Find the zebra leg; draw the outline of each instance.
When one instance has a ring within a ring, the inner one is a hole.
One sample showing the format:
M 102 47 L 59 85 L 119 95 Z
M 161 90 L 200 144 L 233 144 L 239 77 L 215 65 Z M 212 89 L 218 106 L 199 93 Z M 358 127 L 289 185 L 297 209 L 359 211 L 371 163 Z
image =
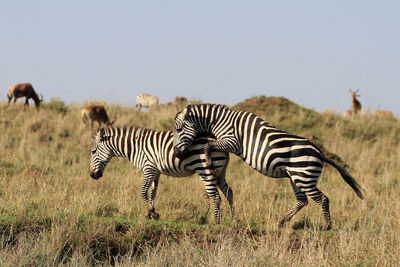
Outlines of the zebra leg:
M 210 154 L 212 150 L 211 151 L 210 143 L 208 143 L 204 145 L 204 149 L 203 147 L 206 163 L 206 168 L 209 168 L 210 171 L 212 176 L 217 177 L 221 176 L 220 175 L 216 169 L 214 167 L 213 163 L 211 159 L 211 154 Z
M 154 180 L 151 185 L 150 190 L 150 202 L 153 207 L 154 207 L 154 200 L 156 196 L 157 190 L 159 179 L 159 174 Z M 155 212 L 155 208 L 153 208 L 153 213 L 152 211 L 151 216 L 154 218 L 152 219 L 158 220 L 159 218 L 159 214 Z
M 290 182 L 294 192 L 297 202 L 291 210 L 284 214 L 279 222 L 278 227 L 283 228 L 286 222 L 290 221 L 291 218 L 305 206 L 309 203 L 308 202 L 306 194 L 298 187 L 296 185 L 290 177 Z
M 329 198 L 322 193 L 316 186 L 315 188 L 312 192 L 312 193 L 308 194 L 313 200 L 321 206 L 324 219 L 324 223 L 323 230 L 331 230 L 332 228 L 331 218 L 330 214 L 329 203 Z
M 219 188 L 222 192 L 226 198 L 230 206 L 231 215 L 232 219 L 234 216 L 233 197 L 233 192 L 227 183 L 225 178 L 226 174 L 226 169 L 225 167 L 221 174 L 218 178 L 217 180 L 217 184 Z
M 214 208 L 214 219 L 216 224 L 219 224 L 221 215 L 220 208 L 220 204 L 221 200 L 217 187 L 217 180 L 214 176 L 205 174 L 201 174 L 200 176 L 202 180 L 206 190 L 208 196 L 213 204 Z
M 321 206 L 323 215 L 324 217 L 324 224 L 323 229 L 325 230 L 329 230 L 333 227 L 332 226 L 329 208 L 329 199 L 316 187 L 318 176 L 314 176 L 316 177 L 310 178 L 301 177 L 298 179 L 294 179 L 295 182 L 297 187 L 304 192 L 305 192 L 305 194 L 316 202 Z
M 159 217 L 159 216 L 155 211 L 152 201 L 149 200 L 148 195 L 148 191 L 150 187 L 151 186 L 152 186 L 155 180 L 159 174 L 156 170 L 150 169 L 145 169 L 144 172 L 144 178 L 142 182 L 141 194 L 144 201 L 147 207 L 148 211 L 146 218 L 150 219 L 152 218 Z
M 237 142 L 237 138 L 232 134 L 232 135 L 223 139 L 213 142 L 208 143 L 204 146 L 204 150 L 206 158 L 206 162 L 208 166 L 212 166 L 211 155 L 210 157 L 210 152 L 215 151 L 227 152 L 236 153 L 239 149 L 241 145 Z
M 213 166 L 210 153 L 211 153 L 211 151 L 210 144 L 208 143 L 204 145 L 204 151 L 206 162 L 206 167 L 211 168 Z

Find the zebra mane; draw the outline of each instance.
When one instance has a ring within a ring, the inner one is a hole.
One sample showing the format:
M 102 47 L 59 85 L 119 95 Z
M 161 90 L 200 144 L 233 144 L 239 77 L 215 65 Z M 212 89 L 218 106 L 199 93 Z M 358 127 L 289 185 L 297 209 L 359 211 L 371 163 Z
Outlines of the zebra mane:
M 230 108 L 227 105 L 223 104 L 216 104 L 206 103 L 202 103 L 204 104 L 200 104 L 188 105 L 187 108 L 189 110 L 188 114 L 194 108 L 198 108 L 202 109 L 204 107 L 215 107 L 215 109 L 220 110 L 225 110 Z
M 215 104 L 209 103 L 205 103 L 203 104 L 198 104 L 198 106 L 214 106 L 218 109 L 229 109 L 229 107 L 227 105 L 223 104 Z
M 105 133 L 103 137 L 109 136 L 113 136 L 114 130 L 119 129 L 125 132 L 129 129 L 133 129 L 133 131 L 137 133 L 139 132 L 143 133 L 154 132 L 173 132 L 171 131 L 157 131 L 157 130 L 133 125 L 127 126 L 129 125 L 114 126 L 116 125 L 107 125 L 109 126 L 104 126 L 97 131 L 96 130 L 95 136 L 96 136 L 98 132 L 103 128 Z

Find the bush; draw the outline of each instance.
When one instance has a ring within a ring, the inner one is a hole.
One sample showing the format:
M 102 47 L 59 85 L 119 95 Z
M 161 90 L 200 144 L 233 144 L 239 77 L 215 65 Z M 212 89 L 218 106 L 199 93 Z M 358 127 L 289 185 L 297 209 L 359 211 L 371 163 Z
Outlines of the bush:
M 48 103 L 43 103 L 42 105 L 43 109 L 51 110 L 61 114 L 64 115 L 68 112 L 68 106 L 62 101 L 57 98 L 51 98 L 50 102 Z

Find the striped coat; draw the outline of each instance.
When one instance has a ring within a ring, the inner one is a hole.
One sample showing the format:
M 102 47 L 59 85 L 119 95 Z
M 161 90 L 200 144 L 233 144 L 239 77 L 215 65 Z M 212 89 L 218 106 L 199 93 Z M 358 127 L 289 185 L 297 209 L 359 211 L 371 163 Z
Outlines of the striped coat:
M 157 106 L 159 102 L 158 97 L 153 95 L 147 94 L 141 94 L 136 97 L 136 106 L 141 112 L 141 108 L 144 107 L 149 108 Z
M 190 105 L 177 114 L 175 119 L 174 148 L 177 154 L 184 155 L 190 147 L 195 136 L 202 133 L 208 134 L 216 137 L 216 141 L 209 142 L 204 148 L 207 155 L 212 151 L 221 151 L 234 153 L 259 172 L 267 176 L 275 178 L 289 178 L 297 200 L 295 206 L 282 217 L 278 226 L 282 227 L 288 221 L 303 207 L 308 203 L 307 196 L 321 205 L 325 222 L 324 229 L 331 229 L 331 222 L 329 208 L 329 200 L 316 186 L 325 161 L 337 169 L 346 183 L 350 185 L 361 199 L 363 196 L 356 181 L 343 169 L 334 162 L 326 158 L 318 147 L 307 139 L 287 132 L 271 125 L 253 113 L 241 111 L 234 111 L 223 105 L 200 104 L 198 105 Z M 213 165 L 210 161 L 208 156 L 208 164 Z
M 217 187 L 221 190 L 228 200 L 233 215 L 233 194 L 225 179 L 226 168 L 229 161 L 228 153 L 222 152 L 214 152 L 210 154 L 213 165 L 208 167 L 205 159 L 204 148 L 205 144 L 210 141 L 208 137 L 200 137 L 194 140 L 192 147 L 184 157 L 179 158 L 175 156 L 173 149 L 173 131 L 158 131 L 136 127 L 127 127 L 109 126 L 102 128 L 96 133 L 91 153 L 90 176 L 95 179 L 102 177 L 104 169 L 109 161 L 112 157 L 122 157 L 127 159 L 143 173 L 143 182 L 141 191 L 142 197 L 148 208 L 148 218 L 158 218 L 158 214 L 155 213 L 154 200 L 156 193 L 160 174 L 176 177 L 185 177 L 197 173 L 200 177 L 206 189 L 206 191 L 214 206 L 214 217 L 216 222 L 220 223 L 220 198 Z M 150 198 L 147 194 L 150 188 Z

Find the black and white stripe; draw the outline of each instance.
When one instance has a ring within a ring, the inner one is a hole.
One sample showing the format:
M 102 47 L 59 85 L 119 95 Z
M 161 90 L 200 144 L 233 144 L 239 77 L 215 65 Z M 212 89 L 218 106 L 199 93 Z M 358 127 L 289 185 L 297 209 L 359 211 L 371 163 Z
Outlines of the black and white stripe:
M 343 178 L 353 189 L 359 197 L 364 198 L 357 183 L 346 171 L 324 156 L 320 149 L 308 139 L 294 135 L 273 126 L 254 114 L 249 112 L 231 110 L 224 105 L 200 104 L 198 105 L 190 105 L 175 116 L 174 148 L 177 154 L 185 154 L 191 146 L 194 138 L 197 134 L 206 133 L 215 136 L 217 140 L 206 144 L 205 149 L 207 155 L 211 151 L 218 151 L 231 152 L 237 155 L 256 170 L 263 174 L 274 178 L 289 177 L 297 200 L 296 205 L 284 215 L 279 224 L 281 227 L 288 221 L 303 207 L 308 203 L 307 195 L 322 206 L 325 223 L 324 229 L 331 229 L 331 222 L 329 208 L 329 200 L 316 186 L 325 161 L 330 164 L 338 170 Z M 207 157 L 208 164 L 212 164 Z
M 144 175 L 141 191 L 141 195 L 147 206 L 148 210 L 148 218 L 156 218 L 160 217 L 155 212 L 154 203 L 160 174 L 176 177 L 185 177 L 197 173 L 201 178 L 205 187 L 206 191 L 214 206 L 214 216 L 216 223 L 220 223 L 220 198 L 217 187 L 223 192 L 229 203 L 233 216 L 233 194 L 225 179 L 226 170 L 229 160 L 229 154 L 225 152 L 215 152 L 211 153 L 212 167 L 206 163 L 206 156 L 204 153 L 204 147 L 208 142 L 213 140 L 206 137 L 200 137 L 195 139 L 191 148 L 185 157 L 176 157 L 173 150 L 173 131 L 157 131 L 135 127 L 126 127 L 108 126 L 100 129 L 96 134 L 94 138 L 94 143 L 91 152 L 90 174 L 92 178 L 97 179 L 101 177 L 107 164 L 112 157 L 122 157 L 126 158 L 134 164 Z M 150 188 L 150 199 L 147 193 Z

